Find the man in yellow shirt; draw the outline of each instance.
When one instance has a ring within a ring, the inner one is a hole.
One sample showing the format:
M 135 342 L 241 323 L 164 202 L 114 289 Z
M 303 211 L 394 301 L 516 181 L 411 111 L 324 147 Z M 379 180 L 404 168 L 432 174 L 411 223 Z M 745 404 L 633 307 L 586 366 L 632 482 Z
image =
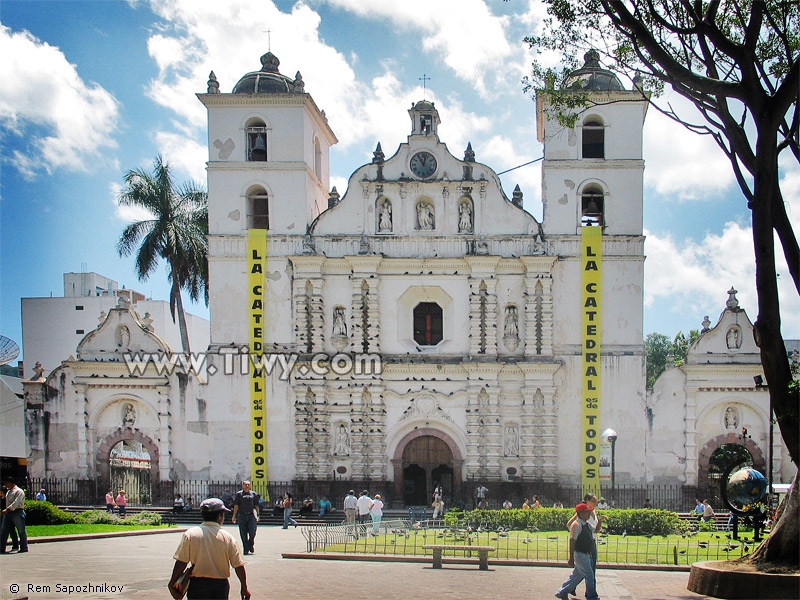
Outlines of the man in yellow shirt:
M 247 599 L 251 597 L 246 581 L 246 574 L 242 555 L 233 536 L 221 528 L 226 512 L 230 512 L 219 498 L 211 498 L 203 501 L 200 506 L 203 522 L 200 526 L 190 528 L 184 534 L 173 558 L 176 560 L 168 586 L 173 597 L 180 598 L 176 589 L 176 583 L 188 564 L 192 563 L 193 569 L 187 593 L 188 600 L 215 599 L 228 599 L 230 587 L 228 580 L 230 573 L 230 567 L 233 567 L 241 585 L 241 598 Z

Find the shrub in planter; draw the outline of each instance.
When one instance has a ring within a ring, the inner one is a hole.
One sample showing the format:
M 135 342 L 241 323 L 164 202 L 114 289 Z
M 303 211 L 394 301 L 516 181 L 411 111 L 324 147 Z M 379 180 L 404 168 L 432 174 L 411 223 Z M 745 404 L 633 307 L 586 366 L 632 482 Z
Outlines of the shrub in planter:
M 76 518 L 77 522 L 87 524 L 114 524 L 119 522 L 117 518 L 112 514 L 104 510 L 90 510 L 80 513 Z
M 161 525 L 162 521 L 161 515 L 155 512 L 148 511 L 144 511 L 139 513 L 131 515 L 118 521 L 119 524 L 128 525 L 134 525 L 138 526 L 141 525 L 156 526 Z
M 26 525 L 51 525 L 75 523 L 75 516 L 68 513 L 48 502 L 31 500 L 24 501 L 24 508 L 26 515 Z
M 567 522 L 575 513 L 574 509 L 541 508 L 529 510 L 475 510 L 462 514 L 445 514 L 445 525 L 452 527 L 480 527 L 491 530 L 502 528 L 508 530 L 553 531 L 565 531 Z M 598 515 L 606 515 L 610 518 L 606 523 L 606 530 L 612 534 L 621 534 L 626 531 L 628 535 L 667 535 L 680 530 L 681 522 L 678 515 L 669 511 L 646 509 L 610 509 L 598 511 Z

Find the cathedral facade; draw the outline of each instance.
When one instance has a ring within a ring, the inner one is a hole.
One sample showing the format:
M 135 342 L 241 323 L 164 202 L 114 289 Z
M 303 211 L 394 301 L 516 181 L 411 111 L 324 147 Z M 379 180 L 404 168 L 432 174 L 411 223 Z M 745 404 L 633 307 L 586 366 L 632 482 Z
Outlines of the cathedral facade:
M 637 91 L 627 90 L 590 52 L 569 83 L 591 100 L 572 128 L 558 124 L 545 94 L 537 98 L 537 136 L 544 146 L 541 223 L 524 209 L 518 186 L 509 196 L 471 143 L 456 157 L 439 137 L 440 114 L 433 103 L 422 99 L 409 108 L 409 135 L 388 154 L 378 142 L 372 160 L 352 173 L 343 196 L 329 186 L 329 156 L 337 138 L 298 74 L 282 76 L 276 56 L 263 55 L 261 69 L 244 75 L 230 93 L 221 93 L 213 72 L 201 100 L 208 112 L 210 346 L 201 371 L 184 362 L 168 372 L 147 363 L 132 371 L 122 358 L 127 351 L 168 355 L 173 351 L 131 307 L 121 304 L 81 341 L 76 353 L 48 376 L 24 384 L 31 475 L 84 479 L 124 477 L 139 463 L 138 481 L 172 485 L 186 480 L 225 481 L 252 479 L 256 490 L 270 481 L 327 481 L 333 479 L 376 482 L 396 504 L 426 504 L 434 485 L 441 484 L 449 498 L 469 497 L 469 481 L 520 481 L 607 488 L 612 472 L 617 485 L 661 484 L 703 486 L 714 466 L 714 454 L 727 443 L 744 447 L 758 467 L 771 457 L 777 481 L 791 479 L 793 468 L 778 437 L 769 448 L 769 393 L 752 379 L 762 374 L 749 320 L 732 292 L 716 326 L 707 320 L 684 365 L 670 365 L 652 390 L 646 390 L 643 338 L 643 185 L 642 132 L 648 104 Z
M 593 63 L 575 75 L 610 103 L 589 111 L 574 130 L 566 130 L 549 117 L 545 99 L 539 100 L 538 136 L 546 144 L 543 167 L 544 219 L 541 223 L 523 209 L 520 189 L 507 196 L 494 170 L 478 161 L 471 145 L 456 157 L 439 137 L 440 115 L 432 102 L 420 100 L 409 109 L 410 134 L 389 156 L 378 143 L 372 161 L 352 173 L 344 196 L 329 190 L 329 149 L 337 140 L 297 74 L 293 80 L 280 74 L 275 56 L 262 56 L 262 70 L 245 75 L 230 94 L 221 94 L 213 77 L 202 99 L 209 116 L 210 311 L 212 353 L 262 351 L 298 357 L 289 375 L 277 368 L 264 377 L 263 394 L 267 475 L 270 479 L 347 478 L 393 481 L 395 494 L 409 496 L 439 480 L 456 493 L 466 478 L 580 481 L 583 362 L 582 229 L 602 228 L 602 322 L 594 324 L 602 349 L 591 366 L 601 381 L 598 430 L 623 424 L 640 433 L 645 427 L 643 333 L 642 130 L 647 104 Z M 238 374 L 208 378 L 214 447 L 225 448 L 226 458 L 211 466 L 213 478 L 258 469 L 241 445 L 223 442 L 252 436 L 253 376 Z M 626 452 L 617 465 L 618 482 L 644 474 L 643 452 Z M 264 308 L 253 330 L 253 303 Z M 253 277 L 263 274 L 254 300 Z M 217 356 L 217 367 L 231 357 Z M 319 357 L 331 358 L 327 370 Z

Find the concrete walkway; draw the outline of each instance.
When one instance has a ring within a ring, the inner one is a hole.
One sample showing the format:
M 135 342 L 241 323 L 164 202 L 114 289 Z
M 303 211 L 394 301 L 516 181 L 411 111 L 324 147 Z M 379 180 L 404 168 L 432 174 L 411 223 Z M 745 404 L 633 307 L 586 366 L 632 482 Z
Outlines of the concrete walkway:
M 300 528 L 260 527 L 256 539 L 256 554 L 246 557 L 249 587 L 254 599 L 277 598 L 335 600 L 402 598 L 506 599 L 549 600 L 569 573 L 567 568 L 546 567 L 490 566 L 490 571 L 479 571 L 475 566 L 453 565 L 434 571 L 428 564 L 283 559 L 280 554 L 306 551 Z M 170 598 L 165 588 L 174 563 L 172 556 L 182 534 L 176 533 L 32 544 L 28 554 L 9 554 L 0 556 L 0 596 L 2 600 L 28 597 L 33 600 L 80 598 L 85 599 L 106 599 L 127 598 L 150 599 Z M 688 572 L 601 570 L 598 574 L 598 590 L 602 600 L 685 600 L 704 597 L 687 591 Z M 66 592 L 63 586 L 122 586 L 122 591 Z M 232 599 L 238 598 L 238 581 L 232 573 Z M 238 541 L 238 527 L 226 525 Z M 19 592 L 12 593 L 12 585 L 19 585 Z M 34 591 L 36 585 L 50 588 Z M 578 593 L 585 592 L 582 584 Z

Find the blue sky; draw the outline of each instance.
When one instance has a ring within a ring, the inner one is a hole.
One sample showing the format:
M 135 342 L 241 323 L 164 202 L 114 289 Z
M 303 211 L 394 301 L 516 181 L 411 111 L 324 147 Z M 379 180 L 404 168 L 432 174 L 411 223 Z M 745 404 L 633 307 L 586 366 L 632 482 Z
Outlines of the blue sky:
M 435 101 L 442 119 L 440 136 L 457 157 L 470 140 L 478 158 L 499 172 L 542 156 L 535 129 L 535 103 L 522 92 L 521 79 L 527 73 L 532 55 L 521 39 L 541 28 L 544 11 L 539 1 L 457 0 L 388 2 L 381 0 L 307 0 L 303 2 L 252 0 L 1 1 L 0 9 L 0 223 L 0 333 L 21 343 L 20 298 L 62 294 L 62 272 L 86 270 L 101 273 L 159 300 L 169 297 L 163 269 L 145 282 L 136 281 L 132 259 L 117 257 L 114 243 L 125 224 L 137 215 L 117 206 L 114 199 L 126 169 L 150 166 L 155 155 L 161 152 L 182 179 L 205 180 L 206 113 L 194 94 L 205 91 L 209 71 L 213 69 L 226 93 L 244 73 L 260 68 L 259 59 L 270 43 L 285 75 L 301 70 L 308 91 L 326 114 L 341 143 L 332 149 L 332 180 L 343 195 L 349 173 L 370 159 L 379 140 L 388 157 L 409 132 L 407 108 L 423 96 L 421 76 L 430 77 L 426 97 Z M 651 109 L 645 127 L 645 332 L 674 333 L 699 327 L 706 313 L 715 324 L 732 285 L 752 320 L 756 318 L 753 255 L 748 212 L 725 159 L 709 139 L 690 134 Z M 541 218 L 540 166 L 532 165 L 501 176 L 507 195 L 519 183 L 529 212 Z M 780 264 L 784 337 L 800 338 L 800 306 L 784 264 Z M 782 184 L 796 230 L 800 225 L 800 168 L 787 164 Z M 682 110 L 690 110 L 679 98 L 664 98 Z M 207 308 L 195 304 L 189 310 L 207 317 Z

